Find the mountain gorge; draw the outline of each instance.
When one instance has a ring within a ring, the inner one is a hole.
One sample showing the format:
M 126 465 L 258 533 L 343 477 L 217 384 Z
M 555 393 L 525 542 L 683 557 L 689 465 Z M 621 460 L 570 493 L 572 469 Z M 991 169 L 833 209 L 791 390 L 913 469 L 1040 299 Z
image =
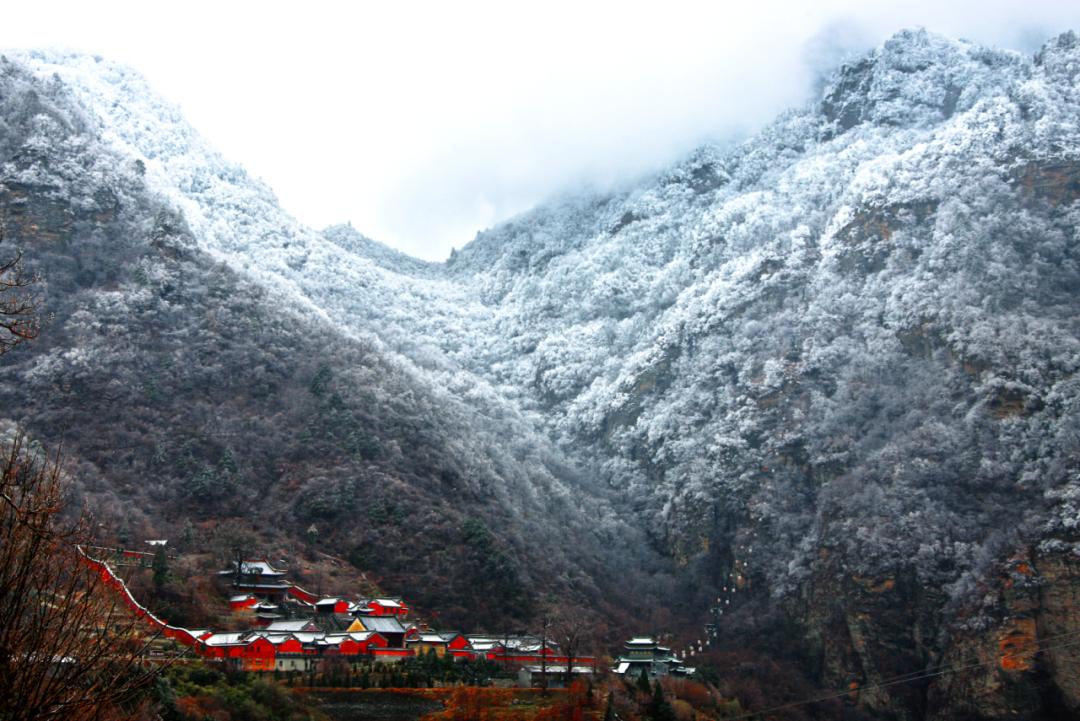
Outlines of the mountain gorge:
M 604 603 L 596 579 L 641 574 L 641 567 L 613 550 L 646 547 L 637 528 L 605 512 L 602 494 L 582 501 L 578 471 L 506 406 L 482 414 L 359 328 L 345 334 L 299 294 L 234 268 L 217 258 L 166 194 L 149 186 L 149 162 L 118 151 L 102 140 L 103 128 L 57 79 L 44 84 L 10 61 L 4 67 L 4 247 L 23 247 L 25 261 L 43 277 L 42 308 L 49 319 L 40 339 L 5 356 L 4 408 L 52 448 L 63 444 L 76 466 L 73 475 L 108 527 L 141 536 L 178 535 L 188 521 L 210 542 L 220 520 L 240 520 L 263 538 L 263 550 L 284 553 L 314 531 L 321 547 L 377 575 L 384 585 L 444 614 L 449 622 L 521 623 L 532 618 L 548 590 L 575 594 L 583 606 Z M 377 266 L 360 260 L 361 270 L 375 275 Z M 578 535 L 572 553 L 566 532 Z M 594 524 L 585 514 L 611 520 Z
M 847 689 L 865 712 L 897 718 L 1067 717 L 1080 709 L 1080 656 L 1076 651 L 1080 496 L 1078 291 L 1080 287 L 1080 41 L 1071 33 L 1049 41 L 1034 58 L 909 30 L 835 73 L 815 104 L 786 113 L 739 147 L 702 147 L 676 165 L 622 191 L 561 197 L 480 234 L 441 265 L 408 258 L 343 225 L 315 232 L 286 215 L 268 188 L 222 158 L 134 73 L 94 57 L 43 53 L 10 55 L 0 67 L 0 160 L 5 236 L 44 277 L 44 303 L 52 318 L 40 340 L 6 356 L 0 392 L 6 415 L 72 454 L 82 493 L 146 529 L 178 528 L 181 519 L 253 518 L 278 543 L 314 531 L 389 586 L 454 619 L 531 620 L 547 595 L 604 610 L 618 626 L 719 622 L 720 636 L 745 642 L 780 627 L 821 686 Z M 943 667 L 964 669 L 893 686 L 889 679 Z

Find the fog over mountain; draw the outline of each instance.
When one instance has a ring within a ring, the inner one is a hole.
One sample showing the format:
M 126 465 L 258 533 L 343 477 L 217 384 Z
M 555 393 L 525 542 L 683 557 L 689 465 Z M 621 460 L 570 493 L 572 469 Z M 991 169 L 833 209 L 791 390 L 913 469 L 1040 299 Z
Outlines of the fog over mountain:
M 789 0 L 715 3 L 673 0 L 662 9 L 607 0 L 579 3 L 557 0 L 539 6 L 468 0 L 451 5 L 430 2 L 265 4 L 259 7 L 191 0 L 182 9 L 114 0 L 92 4 L 56 0 L 10 7 L 0 28 L 0 48 L 70 48 L 135 67 L 219 149 L 272 186 L 291 214 L 312 227 L 348 222 L 380 241 L 422 258 L 440 261 L 484 229 L 576 187 L 617 188 L 670 165 L 703 142 L 732 143 L 748 138 L 786 108 L 811 102 L 838 64 L 874 49 L 899 28 L 924 26 L 949 36 L 1030 53 L 1063 28 L 1080 28 L 1080 6 L 1060 0 L 876 0 L 821 0 L 793 5 Z
M 867 712 L 915 718 L 1057 717 L 1080 710 L 1080 655 L 1057 650 L 1052 663 L 1011 668 L 996 662 L 1005 639 L 1031 643 L 1077 632 L 1080 416 L 1078 294 L 1080 287 L 1080 40 L 1066 32 L 1028 56 L 919 31 L 904 31 L 832 73 L 813 102 L 788 111 L 735 148 L 705 145 L 666 169 L 618 191 L 568 193 L 480 234 L 443 264 L 393 252 L 349 225 L 310 230 L 282 211 L 270 189 L 218 154 L 137 74 L 100 58 L 40 52 L 9 55 L 0 72 L 0 154 L 7 233 L 44 272 L 54 319 L 49 340 L 15 354 L 0 390 L 7 413 L 85 458 L 88 494 L 139 499 L 148 524 L 162 523 L 162 514 L 239 515 L 253 505 L 287 535 L 314 523 L 357 552 L 350 560 L 363 568 L 393 545 L 392 583 L 421 585 L 435 576 L 475 578 L 446 594 L 456 603 L 486 595 L 515 606 L 507 615 L 527 619 L 537 588 L 641 615 L 671 597 L 666 619 L 695 626 L 718 618 L 723 636 L 745 638 L 783 627 L 825 687 L 865 686 L 941 663 L 983 663 L 916 689 L 869 690 L 857 700 Z M 118 459 L 81 424 L 94 416 L 128 450 Z M 418 527 L 423 563 L 411 565 L 405 537 Z M 639 593 L 612 603 L 620 580 Z

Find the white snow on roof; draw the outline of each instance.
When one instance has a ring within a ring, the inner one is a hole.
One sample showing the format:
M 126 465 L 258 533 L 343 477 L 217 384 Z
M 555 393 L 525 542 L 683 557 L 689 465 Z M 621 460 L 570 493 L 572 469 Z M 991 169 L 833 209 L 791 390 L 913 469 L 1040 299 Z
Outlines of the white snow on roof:
M 247 575 L 259 575 L 282 576 L 285 572 L 274 568 L 266 561 L 246 560 L 241 563 L 241 573 Z M 219 572 L 219 575 L 235 574 L 236 570 L 236 562 L 233 562 L 228 569 Z
M 652 645 L 656 643 L 656 641 L 650 637 L 636 637 L 631 639 L 626 643 L 629 645 L 642 645 L 647 644 Z
M 204 642 L 207 646 L 214 646 L 235 645 L 247 642 L 248 632 L 243 632 L 239 633 L 225 633 L 213 634 L 205 639 Z
M 299 619 L 301 620 L 278 621 L 271 623 L 266 629 L 267 632 L 297 632 L 305 630 L 307 627 L 316 625 L 309 619 Z
M 377 603 L 384 607 L 391 608 L 400 608 L 401 604 L 397 601 L 393 599 L 374 599 L 369 603 Z
M 439 633 L 421 633 L 419 637 L 419 641 L 429 643 L 444 643 L 449 640 Z
M 255 598 L 252 594 L 244 594 L 230 597 L 229 602 L 234 603 L 245 601 Z

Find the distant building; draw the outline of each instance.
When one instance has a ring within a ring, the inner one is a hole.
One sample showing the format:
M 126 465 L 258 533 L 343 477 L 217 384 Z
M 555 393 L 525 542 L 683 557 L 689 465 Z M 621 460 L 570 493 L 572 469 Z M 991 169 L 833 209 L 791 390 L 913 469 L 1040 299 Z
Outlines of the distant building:
M 449 640 L 446 635 L 431 631 L 421 631 L 413 637 L 406 640 L 406 646 L 413 651 L 414 655 L 423 656 L 433 651 L 437 656 L 442 657 L 447 654 L 449 645 Z
M 336 598 L 322 598 L 315 602 L 314 607 L 317 614 L 326 614 L 347 615 L 358 609 L 357 605 L 345 599 Z
M 204 650 L 202 654 L 207 657 L 220 659 L 232 667 L 246 671 L 274 671 L 276 650 L 272 643 L 262 636 L 249 633 L 213 634 L 200 641 Z
M 371 631 L 379 634 L 387 640 L 391 648 L 406 648 L 406 635 L 420 635 L 418 630 L 414 625 L 404 626 L 396 616 L 376 616 L 357 613 L 353 622 L 346 630 L 349 632 Z
M 274 568 L 270 563 L 264 560 L 244 560 L 239 563 L 239 569 L 237 569 L 237 562 L 233 562 L 229 568 L 219 572 L 220 576 L 238 575 L 239 580 L 248 581 L 278 579 L 285 579 L 286 571 Z
M 519 669 L 517 678 L 519 687 L 526 688 L 542 687 L 553 688 L 565 687 L 567 679 L 567 665 L 550 665 L 545 667 L 541 665 L 529 665 L 523 666 Z M 571 679 L 586 678 L 593 675 L 594 671 L 593 666 L 575 664 L 570 672 Z
M 277 621 L 270 623 L 263 631 L 268 634 L 279 633 L 318 633 L 322 630 L 317 623 L 310 619 L 296 619 L 298 620 Z
M 375 616 L 392 616 L 405 617 L 409 615 L 410 611 L 408 607 L 401 599 L 395 598 L 378 598 L 374 599 L 364 599 L 357 603 L 357 608 L 358 612 L 368 615 Z
M 229 600 L 230 609 L 235 612 L 251 612 L 260 602 L 258 598 L 252 594 L 242 594 L 231 597 Z
M 268 562 L 264 560 L 245 560 L 239 563 L 233 562 L 230 567 L 219 572 L 218 576 L 223 580 L 231 583 L 233 588 L 255 594 L 264 599 L 279 602 L 290 592 L 292 585 L 286 578 L 286 572 L 275 568 Z
M 615 662 L 614 673 L 635 677 L 639 676 L 643 670 L 651 677 L 671 675 L 690 675 L 694 670 L 682 666 L 681 662 L 672 652 L 670 648 L 659 645 L 652 637 L 635 637 L 625 643 L 623 653 Z

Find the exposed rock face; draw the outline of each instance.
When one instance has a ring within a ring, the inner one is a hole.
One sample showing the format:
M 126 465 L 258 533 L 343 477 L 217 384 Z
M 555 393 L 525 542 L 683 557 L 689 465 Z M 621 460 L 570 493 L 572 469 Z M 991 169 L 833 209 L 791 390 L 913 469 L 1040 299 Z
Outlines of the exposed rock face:
M 1049 553 L 1040 555 L 1037 560 L 1038 570 L 1042 583 L 1039 587 L 1039 602 L 1034 620 L 1040 642 L 1037 647 L 1042 653 L 1036 661 L 1052 678 L 1066 707 L 1075 713 L 1080 709 L 1080 644 L 1075 643 L 1080 636 L 1080 616 L 1077 611 L 1080 607 L 1080 563 L 1074 554 Z
M 939 665 L 958 671 L 942 674 L 930 689 L 928 719 L 946 719 L 961 717 L 1004 719 L 1019 716 L 1031 718 L 1075 718 L 1080 716 L 1080 697 L 1076 696 L 1080 674 L 1080 656 L 1077 652 L 1078 624 L 1075 605 L 1080 578 L 1075 557 L 1057 552 L 1019 555 L 1005 564 L 1002 575 L 988 591 L 993 596 L 994 620 L 969 629 L 957 628 L 947 643 Z
M 1028 200 L 1045 202 L 1054 208 L 1067 207 L 1080 197 L 1080 161 L 1072 160 L 1033 162 L 1020 167 L 1017 180 Z
M 828 687 L 851 689 L 849 701 L 883 717 L 911 719 L 1063 719 L 1080 717 L 1080 619 L 1076 613 L 1080 583 L 1080 564 L 1072 553 L 1025 553 L 1006 562 L 1000 575 L 985 586 L 982 602 L 992 615 L 945 625 L 940 611 L 946 600 L 942 591 L 922 587 L 912 578 L 867 578 L 836 573 L 825 552 L 820 572 L 789 612 L 805 627 L 809 648 Z

